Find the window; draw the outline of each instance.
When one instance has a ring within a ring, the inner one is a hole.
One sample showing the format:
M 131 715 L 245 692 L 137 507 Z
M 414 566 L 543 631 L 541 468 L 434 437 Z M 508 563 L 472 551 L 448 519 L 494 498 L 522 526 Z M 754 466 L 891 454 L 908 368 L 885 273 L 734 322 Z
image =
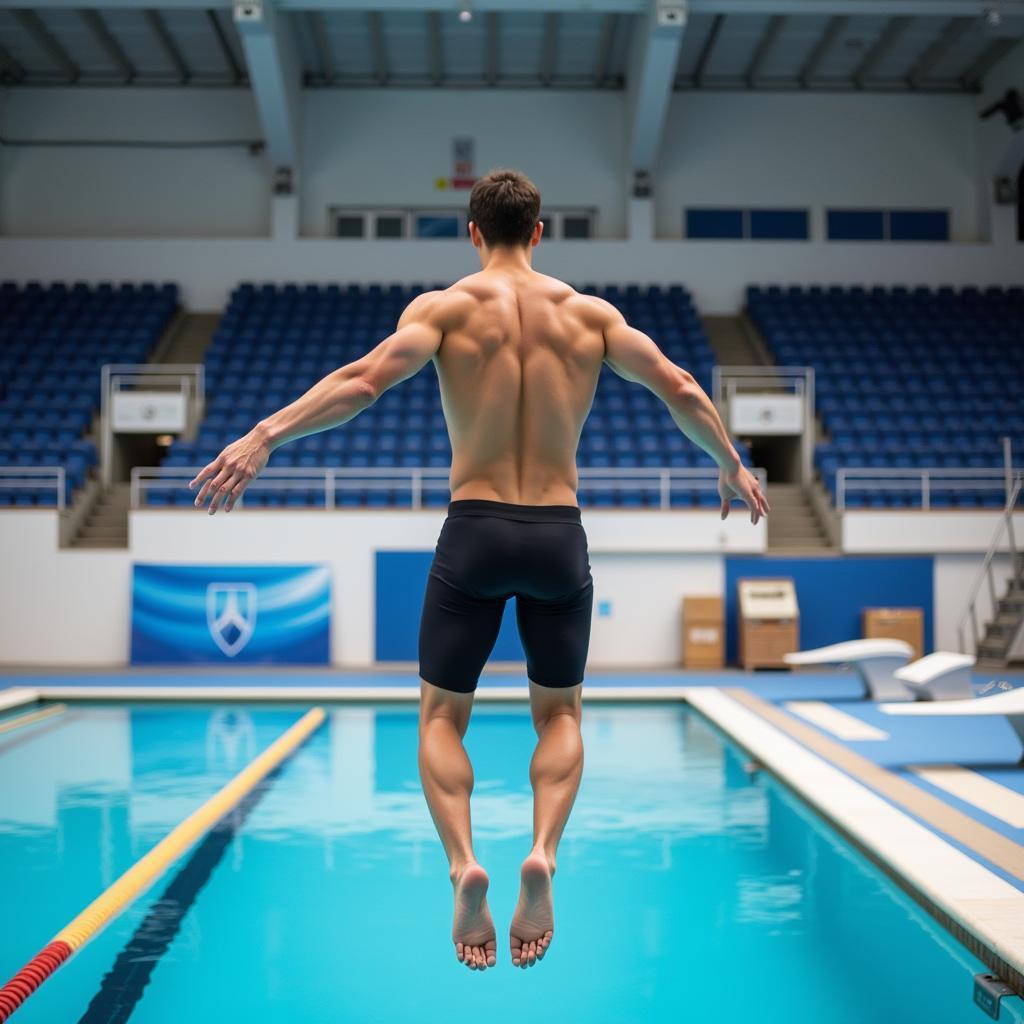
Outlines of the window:
M 382 239 L 404 238 L 406 234 L 405 224 L 407 219 L 404 214 L 397 214 L 387 213 L 374 215 L 375 231 L 375 238 Z
M 588 239 L 592 237 L 593 218 L 589 215 L 571 214 L 565 214 L 562 220 L 562 238 L 567 239 Z
M 827 211 L 827 236 L 829 240 L 882 240 L 886 237 L 885 226 L 885 214 L 883 210 L 831 209 Z
M 949 210 L 944 210 L 889 210 L 890 239 L 900 241 L 949 241 Z
M 685 211 L 685 236 L 690 239 L 805 240 L 809 239 L 809 211 L 804 209 L 770 208 L 749 209 L 739 208 L 690 208 Z
M 365 217 L 361 214 L 337 214 L 334 219 L 334 232 L 336 238 L 365 238 Z
M 685 212 L 686 223 L 685 236 L 691 239 L 741 239 L 745 237 L 743 210 L 722 208 L 689 208 Z
M 949 241 L 949 210 L 914 209 L 854 210 L 835 209 L 827 211 L 827 233 L 829 240 L 920 241 Z
M 809 240 L 809 217 L 807 209 L 750 209 L 749 214 L 749 235 L 750 239 L 773 240 Z
M 415 217 L 415 234 L 417 238 L 456 238 L 460 237 L 459 224 L 459 215 L 453 214 L 418 213 Z

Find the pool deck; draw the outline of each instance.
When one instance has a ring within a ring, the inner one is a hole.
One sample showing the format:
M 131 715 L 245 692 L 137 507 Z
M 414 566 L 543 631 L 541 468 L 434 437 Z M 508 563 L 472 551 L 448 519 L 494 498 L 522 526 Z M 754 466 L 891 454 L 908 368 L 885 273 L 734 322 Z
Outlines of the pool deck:
M 584 700 L 685 700 L 800 795 L 912 895 L 1020 994 L 1024 994 L 1024 766 L 1020 741 L 1004 717 L 920 717 L 886 715 L 864 697 L 861 684 L 851 672 L 594 672 L 588 674 Z M 266 700 L 273 701 L 416 700 L 419 688 L 414 671 L 349 672 L 240 666 L 232 671 L 167 669 L 72 672 L 52 670 L 0 673 L 0 712 L 14 715 L 36 701 L 117 700 Z M 521 700 L 528 694 L 525 674 L 515 670 L 486 672 L 477 695 L 484 701 Z M 975 674 L 974 685 L 979 695 L 1024 685 L 1022 673 Z

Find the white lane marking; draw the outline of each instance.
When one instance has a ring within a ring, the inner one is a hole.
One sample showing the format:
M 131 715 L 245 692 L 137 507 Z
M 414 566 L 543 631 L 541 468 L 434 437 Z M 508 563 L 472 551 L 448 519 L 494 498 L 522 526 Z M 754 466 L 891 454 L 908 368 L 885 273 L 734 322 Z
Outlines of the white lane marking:
M 786 709 L 843 740 L 864 741 L 887 740 L 890 734 L 842 711 L 827 703 L 818 701 L 791 701 L 785 703 Z
M 1024 796 L 1007 787 L 976 772 L 956 765 L 909 765 L 910 770 L 927 782 L 972 805 L 1015 828 L 1024 829 Z

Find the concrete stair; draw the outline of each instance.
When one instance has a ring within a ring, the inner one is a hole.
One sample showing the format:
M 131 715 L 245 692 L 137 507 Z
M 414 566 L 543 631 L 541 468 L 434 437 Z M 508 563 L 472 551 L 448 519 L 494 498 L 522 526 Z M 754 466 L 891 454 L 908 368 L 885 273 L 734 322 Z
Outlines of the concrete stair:
M 118 483 L 107 489 L 99 496 L 68 546 L 75 548 L 126 548 L 128 544 L 128 517 L 130 494 L 128 483 Z
M 706 316 L 702 318 L 710 345 L 715 354 L 717 363 L 722 366 L 771 366 L 772 359 L 759 334 L 745 316 Z
M 1024 623 L 1024 555 L 1017 559 L 1014 576 L 1009 580 L 1006 592 L 997 602 L 995 616 L 985 627 L 985 632 L 978 644 L 977 655 L 979 667 L 1001 668 L 1008 665 L 1013 644 Z
M 815 508 L 801 484 L 768 484 L 767 497 L 772 510 L 767 518 L 768 548 L 772 552 L 805 553 L 821 553 L 831 550 L 827 534 Z

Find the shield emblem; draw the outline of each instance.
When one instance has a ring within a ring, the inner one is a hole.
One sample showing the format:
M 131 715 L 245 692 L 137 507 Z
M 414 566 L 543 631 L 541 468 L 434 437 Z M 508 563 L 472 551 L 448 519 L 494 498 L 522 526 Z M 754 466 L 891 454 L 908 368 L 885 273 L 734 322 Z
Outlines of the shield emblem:
M 209 583 L 206 593 L 206 607 L 208 627 L 212 638 L 222 652 L 229 657 L 234 657 L 244 648 L 253 635 L 257 614 L 257 588 L 253 583 L 232 583 Z

